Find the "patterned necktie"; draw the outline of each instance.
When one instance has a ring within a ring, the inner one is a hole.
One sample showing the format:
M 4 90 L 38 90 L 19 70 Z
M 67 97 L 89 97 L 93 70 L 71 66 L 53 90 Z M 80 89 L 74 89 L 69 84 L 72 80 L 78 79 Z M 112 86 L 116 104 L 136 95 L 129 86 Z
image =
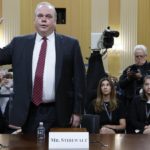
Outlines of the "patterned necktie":
M 43 76 L 45 61 L 46 54 L 47 44 L 47 38 L 45 37 L 42 38 L 43 41 L 41 47 L 38 61 L 36 69 L 34 82 L 33 93 L 33 98 L 32 102 L 37 106 L 41 103 L 42 103 L 43 87 Z

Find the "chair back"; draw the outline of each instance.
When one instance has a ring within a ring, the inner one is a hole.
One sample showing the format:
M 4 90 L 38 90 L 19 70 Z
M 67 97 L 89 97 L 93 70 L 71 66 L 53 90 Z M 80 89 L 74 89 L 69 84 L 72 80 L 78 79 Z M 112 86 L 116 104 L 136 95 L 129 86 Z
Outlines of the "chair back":
M 89 133 L 99 133 L 99 128 L 100 120 L 100 116 L 98 115 L 88 114 L 84 114 L 82 117 L 81 123 L 81 127 L 84 128 L 86 128 Z

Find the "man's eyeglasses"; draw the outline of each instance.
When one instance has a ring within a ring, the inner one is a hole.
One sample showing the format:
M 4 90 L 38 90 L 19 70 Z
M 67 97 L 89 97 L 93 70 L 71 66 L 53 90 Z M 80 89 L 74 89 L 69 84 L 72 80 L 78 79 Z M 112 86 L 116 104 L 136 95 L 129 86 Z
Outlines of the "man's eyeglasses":
M 136 58 L 144 58 L 146 56 L 144 55 L 135 55 Z

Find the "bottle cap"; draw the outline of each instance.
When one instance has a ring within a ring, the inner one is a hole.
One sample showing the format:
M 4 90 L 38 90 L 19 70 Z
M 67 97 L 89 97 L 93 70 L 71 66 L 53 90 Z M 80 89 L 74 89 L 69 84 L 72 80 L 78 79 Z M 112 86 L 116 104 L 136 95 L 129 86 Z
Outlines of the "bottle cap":
M 39 122 L 39 125 L 43 126 L 43 122 Z

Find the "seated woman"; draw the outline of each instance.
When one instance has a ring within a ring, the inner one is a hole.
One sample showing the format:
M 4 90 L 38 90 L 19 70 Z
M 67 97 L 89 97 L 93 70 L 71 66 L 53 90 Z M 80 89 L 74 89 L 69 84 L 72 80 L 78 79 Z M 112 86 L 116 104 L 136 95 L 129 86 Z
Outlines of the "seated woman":
M 129 117 L 130 115 L 129 121 L 134 130 L 134 133 L 137 133 L 150 134 L 150 75 L 146 75 L 148 76 L 145 76 L 143 84 L 143 88 L 142 92 L 143 91 L 140 96 L 136 97 L 135 98 L 131 104 L 130 109 L 130 113 Z
M 110 78 L 102 78 L 99 83 L 97 91 L 97 98 L 91 103 L 87 112 L 88 113 L 94 114 L 98 114 L 100 116 L 100 120 L 99 131 L 101 134 L 111 134 L 120 133 L 124 133 L 126 127 L 126 123 L 124 107 L 122 106 L 121 101 L 118 101 L 116 97 L 116 93 L 114 85 Z

